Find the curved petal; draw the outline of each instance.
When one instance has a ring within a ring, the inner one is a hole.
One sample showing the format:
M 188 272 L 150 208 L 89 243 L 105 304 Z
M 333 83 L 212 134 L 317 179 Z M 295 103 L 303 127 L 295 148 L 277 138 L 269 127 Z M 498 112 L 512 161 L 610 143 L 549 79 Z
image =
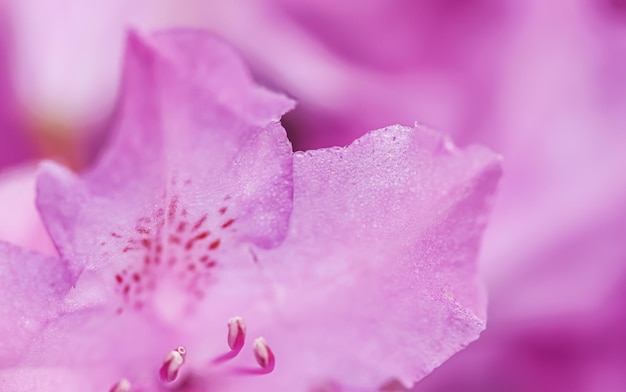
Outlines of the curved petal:
M 28 249 L 56 257 L 57 253 L 38 213 L 35 204 L 36 163 L 29 163 L 8 169 L 0 172 L 0 239 Z
M 177 257 L 181 252 L 167 250 L 179 247 L 193 259 L 203 258 L 209 244 L 226 240 L 252 242 L 262 247 L 274 246 L 285 235 L 291 202 L 291 148 L 277 120 L 293 103 L 288 99 L 256 86 L 240 61 L 227 46 L 207 33 L 191 31 L 178 31 L 153 36 L 145 40 L 132 34 L 129 40 L 125 78 L 124 103 L 120 111 L 116 133 L 109 150 L 98 165 L 81 180 L 59 166 L 48 164 L 43 168 L 38 185 L 38 204 L 52 237 L 63 256 L 71 261 L 75 275 L 85 269 L 103 268 L 115 259 L 119 271 L 133 260 L 149 257 L 151 262 L 159 263 L 161 258 Z M 252 162 L 256 164 L 241 171 L 240 166 Z
M 260 256 L 261 263 L 279 259 L 273 274 L 280 288 L 274 320 L 283 328 L 274 328 L 266 334 L 283 366 L 275 371 L 284 377 L 282 387 L 304 383 L 333 381 L 357 388 L 366 388 L 396 379 L 407 385 L 422 377 L 478 336 L 484 327 L 485 303 L 482 288 L 477 281 L 476 259 L 482 232 L 500 171 L 498 157 L 478 147 L 459 152 L 440 135 L 420 127 L 412 129 L 397 126 L 370 133 L 344 149 L 321 150 L 297 154 L 294 165 L 294 210 L 289 235 L 281 247 Z

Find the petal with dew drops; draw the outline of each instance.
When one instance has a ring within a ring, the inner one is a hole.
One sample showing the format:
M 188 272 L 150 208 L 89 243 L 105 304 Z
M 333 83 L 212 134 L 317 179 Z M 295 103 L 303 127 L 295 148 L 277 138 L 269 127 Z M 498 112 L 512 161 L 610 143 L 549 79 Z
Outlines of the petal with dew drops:
M 111 146 L 96 167 L 81 179 L 59 166 L 51 164 L 44 165 L 38 184 L 38 204 L 51 235 L 63 256 L 71 261 L 75 277 L 85 269 L 99 269 L 111 264 L 111 259 L 121 266 L 141 252 L 147 263 L 196 263 L 213 244 L 248 242 L 264 248 L 274 246 L 285 236 L 291 207 L 291 148 L 277 119 L 294 104 L 288 98 L 265 90 L 255 84 L 241 62 L 227 46 L 210 34 L 194 31 L 177 31 L 157 34 L 145 39 L 135 35 L 130 35 L 126 61 L 123 100 Z M 255 163 L 242 170 L 241 165 Z
M 0 310 L 0 337 L 0 368 L 11 366 L 19 362 L 28 350 L 30 344 L 33 340 L 47 325 L 50 321 L 58 317 L 62 309 L 62 299 L 70 288 L 70 276 L 65 264 L 54 258 L 27 251 L 4 242 L 0 242 Z
M 298 153 L 294 159 L 294 208 L 289 235 L 282 246 L 261 256 L 277 260 L 275 275 L 284 291 L 276 310 L 281 326 L 266 334 L 282 364 L 275 372 L 284 375 L 284 387 L 298 382 L 287 376 L 294 373 L 304 382 L 336 382 L 357 388 L 388 385 L 393 379 L 409 386 L 477 337 L 485 326 L 485 301 L 482 288 L 478 281 L 476 260 L 481 236 L 500 171 L 499 157 L 476 146 L 461 152 L 439 134 L 420 127 L 412 129 L 396 126 L 370 133 L 348 147 Z

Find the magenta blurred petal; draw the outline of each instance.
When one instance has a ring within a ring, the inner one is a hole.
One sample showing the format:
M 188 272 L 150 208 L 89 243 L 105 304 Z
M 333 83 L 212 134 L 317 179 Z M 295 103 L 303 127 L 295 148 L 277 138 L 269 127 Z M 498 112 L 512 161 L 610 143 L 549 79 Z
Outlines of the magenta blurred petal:
M 154 2 L 137 2 L 133 21 L 147 29 L 165 25 L 188 24 L 204 26 L 216 31 L 235 45 L 251 64 L 255 73 L 267 83 L 289 93 L 299 101 L 298 107 L 286 116 L 286 127 L 297 148 L 314 148 L 345 144 L 369 130 L 380 128 L 390 123 L 412 124 L 416 120 L 453 134 L 465 144 L 482 135 L 485 119 L 499 100 L 498 89 L 506 53 L 519 23 L 517 14 L 524 11 L 524 6 L 505 1 L 482 0 L 462 1 L 446 0 L 442 1 L 378 0 L 368 2 L 294 1 L 271 0 L 260 2 L 251 0 L 234 3 L 221 0 L 207 2 L 195 0 L 179 1 L 159 0 L 159 7 L 151 7 Z

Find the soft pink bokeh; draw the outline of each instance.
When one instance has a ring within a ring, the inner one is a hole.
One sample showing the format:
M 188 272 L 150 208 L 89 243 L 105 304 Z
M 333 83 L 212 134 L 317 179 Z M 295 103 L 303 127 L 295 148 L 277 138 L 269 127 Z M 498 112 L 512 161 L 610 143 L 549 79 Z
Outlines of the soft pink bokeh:
M 3 1 L 0 7 L 0 168 L 35 159 L 52 158 L 66 163 L 80 171 L 90 164 L 97 155 L 107 135 L 106 130 L 114 116 L 120 80 L 119 72 L 125 35 L 125 17 L 118 1 L 95 1 L 87 3 L 73 0 L 26 0 L 22 1 Z

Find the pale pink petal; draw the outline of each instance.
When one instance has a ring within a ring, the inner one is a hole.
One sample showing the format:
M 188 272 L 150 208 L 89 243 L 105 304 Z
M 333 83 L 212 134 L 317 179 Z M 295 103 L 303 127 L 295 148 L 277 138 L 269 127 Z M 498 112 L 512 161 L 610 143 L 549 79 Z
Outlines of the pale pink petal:
M 46 230 L 35 206 L 35 198 L 36 164 L 30 163 L 13 167 L 0 172 L 0 239 L 28 249 L 49 255 L 56 255 L 56 250 Z
M 32 348 L 32 343 L 54 318 L 58 318 L 62 309 L 62 299 L 70 288 L 70 277 L 65 265 L 59 260 L 27 251 L 6 243 L 0 242 L 0 305 L 0 336 L 2 336 L 0 355 L 0 368 L 4 368 L 18 364 Z
M 87 174 L 85 183 L 78 183 L 76 177 L 60 167 L 48 165 L 43 169 L 40 181 L 39 205 L 52 236 L 64 257 L 72 261 L 76 273 L 83 268 L 98 268 L 108 264 L 114 258 L 119 267 L 125 264 L 129 254 L 144 251 L 158 262 L 157 242 L 194 249 L 194 258 L 204 252 L 209 244 L 217 240 L 250 241 L 264 247 L 273 245 L 284 236 L 291 202 L 290 170 L 290 145 L 281 134 L 285 132 L 276 122 L 282 113 L 293 105 L 286 97 L 271 93 L 255 85 L 241 63 L 223 43 L 205 33 L 188 31 L 157 35 L 144 41 L 136 36 L 130 36 L 126 68 L 124 104 L 120 111 L 118 127 L 111 148 L 95 169 Z M 163 249 L 163 263 L 168 262 L 167 249 Z M 248 214 L 254 205 L 254 214 Z
M 346 148 L 297 153 L 294 163 L 294 210 L 289 237 L 279 249 L 259 256 L 261 265 L 278 263 L 269 275 L 279 277 L 275 320 L 283 328 L 267 327 L 263 334 L 270 341 L 280 364 L 274 372 L 282 378 L 273 380 L 278 389 L 293 385 L 312 385 L 333 382 L 357 388 L 367 388 L 396 379 L 407 385 L 422 377 L 478 336 L 484 327 L 485 303 L 482 288 L 476 280 L 476 258 L 486 215 L 499 174 L 498 159 L 492 154 L 476 147 L 462 153 L 438 134 L 423 128 L 390 127 L 367 135 Z
M 0 369 L 0 391 L 67 391 L 104 390 L 127 376 L 150 390 L 158 390 L 158 385 L 151 369 L 157 367 L 167 347 L 180 342 L 176 334 L 166 325 L 157 325 L 147 318 L 131 314 L 120 316 L 108 311 L 110 307 L 103 299 L 102 288 L 88 276 L 72 288 L 72 278 L 65 261 L 29 252 L 8 244 L 0 242 L 0 283 L 3 288 L 0 295 L 1 334 Z
M 89 374 L 82 373 L 63 367 L 50 366 L 48 367 L 25 367 L 0 370 L 0 389 L 4 391 L 29 392 L 56 392 L 60 391 L 69 392 L 91 391 L 94 386 L 89 380 Z

